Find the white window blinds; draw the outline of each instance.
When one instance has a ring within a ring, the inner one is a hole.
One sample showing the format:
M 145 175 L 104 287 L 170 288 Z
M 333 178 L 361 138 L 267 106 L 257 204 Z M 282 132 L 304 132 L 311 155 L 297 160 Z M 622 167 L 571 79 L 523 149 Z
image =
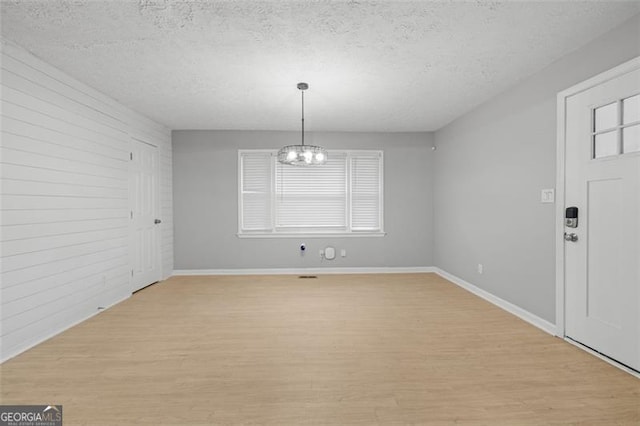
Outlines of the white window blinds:
M 256 150 L 239 150 L 239 235 L 289 235 L 312 234 L 383 234 L 383 157 L 381 151 L 330 151 L 327 163 L 321 166 L 303 167 L 283 165 L 276 161 L 276 151 Z
M 240 228 L 246 231 L 269 231 L 272 227 L 272 216 L 271 199 L 272 185 L 271 181 L 272 171 L 272 155 L 268 152 L 254 152 L 241 155 L 241 185 L 240 189 L 241 211 L 242 211 Z
M 351 157 L 351 191 L 352 195 L 351 224 L 351 229 L 355 231 L 368 231 L 381 229 L 382 190 L 381 173 L 381 157 L 380 153 L 369 153 Z
M 346 166 L 346 155 L 342 153 L 332 153 L 325 164 L 321 166 L 302 167 L 286 165 L 276 162 L 275 186 L 276 190 L 276 228 L 290 229 L 295 228 L 310 229 L 314 228 L 335 229 L 345 230 L 347 226 L 346 197 L 347 193 L 346 180 L 347 175 Z

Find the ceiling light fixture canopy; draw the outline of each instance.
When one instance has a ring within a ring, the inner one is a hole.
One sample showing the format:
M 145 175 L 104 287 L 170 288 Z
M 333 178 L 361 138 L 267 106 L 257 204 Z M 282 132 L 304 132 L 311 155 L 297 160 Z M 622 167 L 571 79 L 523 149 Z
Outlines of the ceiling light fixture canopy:
M 285 146 L 278 151 L 278 161 L 283 164 L 299 166 L 317 165 L 321 165 L 326 163 L 328 156 L 326 149 L 320 146 L 312 145 L 305 145 L 304 140 L 304 92 L 309 87 L 307 83 L 302 82 L 297 84 L 297 88 L 301 91 L 302 103 L 302 139 L 300 145 L 291 145 Z

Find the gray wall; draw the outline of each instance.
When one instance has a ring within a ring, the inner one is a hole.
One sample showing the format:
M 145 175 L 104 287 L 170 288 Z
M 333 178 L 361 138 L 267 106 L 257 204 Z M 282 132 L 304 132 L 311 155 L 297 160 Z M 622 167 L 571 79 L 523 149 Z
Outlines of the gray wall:
M 540 189 L 555 187 L 556 153 L 556 96 L 558 92 L 634 57 L 640 55 L 640 18 L 636 16 L 622 26 L 567 56 L 518 85 L 441 129 L 435 134 L 434 183 L 434 259 L 435 265 L 550 322 L 555 322 L 554 230 L 555 204 L 540 204 Z M 484 275 L 477 274 L 477 263 L 484 264 Z
M 433 241 L 432 222 L 432 133 L 307 133 L 306 143 L 316 143 L 331 149 L 384 149 L 385 197 L 385 230 L 388 234 L 384 237 L 239 239 L 236 235 L 238 226 L 238 190 L 237 149 L 264 148 L 276 149 L 286 144 L 299 142 L 299 132 L 178 130 L 173 132 L 175 269 L 311 268 L 322 267 L 412 267 L 431 266 Z M 328 245 L 347 249 L 347 257 L 321 262 L 318 250 Z M 300 256 L 298 247 L 301 242 L 306 243 L 308 249 L 305 256 Z

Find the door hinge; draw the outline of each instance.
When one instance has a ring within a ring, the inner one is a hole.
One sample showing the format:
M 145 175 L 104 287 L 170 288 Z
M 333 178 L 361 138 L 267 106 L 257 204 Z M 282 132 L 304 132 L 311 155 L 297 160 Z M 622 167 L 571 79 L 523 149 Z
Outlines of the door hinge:
M 130 211 L 130 218 L 133 219 L 133 211 Z
M 133 154 L 131 151 L 130 156 L 130 160 L 133 160 Z
M 134 270 L 132 268 L 131 273 L 132 278 L 134 274 Z

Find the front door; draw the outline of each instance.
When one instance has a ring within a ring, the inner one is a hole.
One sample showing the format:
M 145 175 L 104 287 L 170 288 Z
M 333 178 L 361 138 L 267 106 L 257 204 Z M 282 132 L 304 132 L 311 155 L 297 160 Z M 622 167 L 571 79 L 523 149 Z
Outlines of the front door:
M 577 207 L 577 227 L 565 226 L 565 332 L 566 336 L 636 370 L 640 370 L 640 122 L 640 70 L 637 69 L 566 98 L 566 207 Z
M 130 184 L 131 254 L 131 269 L 132 291 L 136 291 L 148 285 L 160 280 L 161 274 L 159 255 L 159 218 L 157 217 L 158 205 L 158 149 L 154 146 L 133 138 L 130 166 Z

